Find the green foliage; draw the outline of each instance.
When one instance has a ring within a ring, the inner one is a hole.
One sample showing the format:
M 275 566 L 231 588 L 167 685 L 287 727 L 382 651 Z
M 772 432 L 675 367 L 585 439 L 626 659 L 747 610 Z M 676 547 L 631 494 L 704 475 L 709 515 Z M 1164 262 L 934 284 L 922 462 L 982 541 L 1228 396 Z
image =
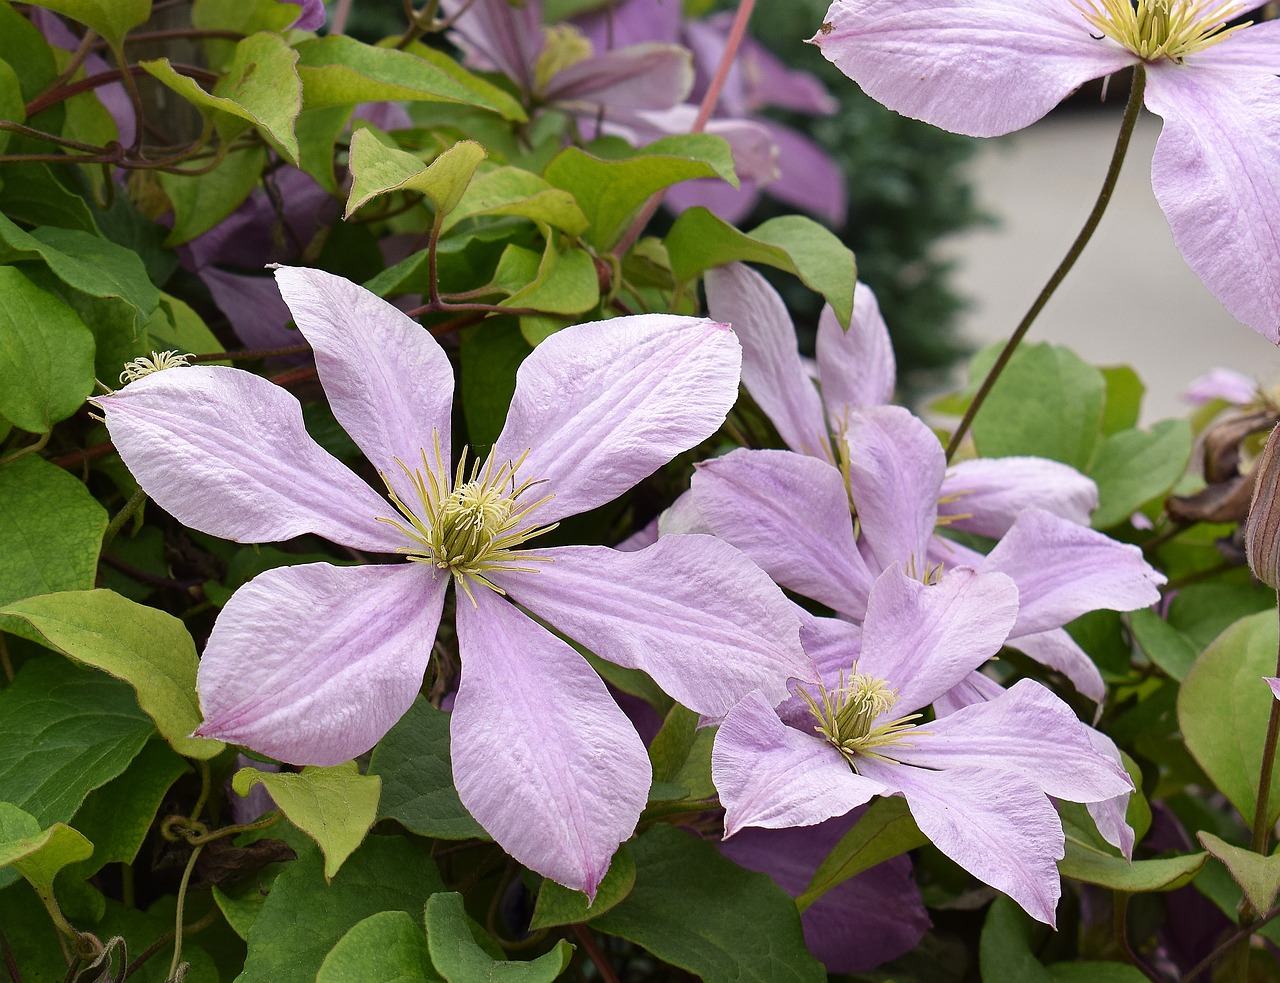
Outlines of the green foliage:
M 1118 983 L 1140 983 L 1147 979 L 1135 966 L 1113 962 L 1083 962 L 1061 963 L 1045 966 L 1037 960 L 1033 950 L 1033 939 L 1044 931 L 1010 899 L 1002 897 L 996 899 L 989 910 L 983 925 L 980 946 L 980 969 L 983 983 L 999 983 L 1016 980 L 1020 983 Z
M 151 0 L 37 0 L 35 5 L 67 16 L 93 29 L 109 41 L 118 45 L 128 31 L 146 20 L 151 10 Z
M 442 979 L 431 963 L 423 926 L 405 911 L 384 911 L 370 916 L 353 926 L 327 955 L 316 977 L 316 983 L 436 983 Z
M 568 966 L 574 947 L 564 940 L 558 941 L 552 950 L 528 962 L 496 960 L 477 943 L 473 936 L 460 894 L 450 892 L 433 895 L 427 902 L 426 923 L 428 943 L 433 964 L 448 983 L 550 983 L 561 975 Z
M 173 228 L 166 240 L 168 246 L 180 245 L 211 229 L 235 211 L 242 204 L 257 185 L 267 158 L 265 147 L 256 146 L 228 153 L 217 169 L 207 175 L 195 174 L 190 175 L 162 172 L 157 179 L 173 208 L 175 219 Z
M 440 154 L 428 166 L 415 156 L 385 144 L 374 135 L 372 130 L 367 128 L 356 131 L 352 138 L 349 165 L 354 178 L 343 217 L 347 217 L 375 197 L 395 191 L 415 191 L 425 196 L 437 214 L 446 214 L 456 207 L 481 162 L 488 154 L 476 141 L 462 141 Z
M 530 922 L 530 930 L 590 921 L 614 908 L 630 894 L 636 882 L 636 865 L 629 848 L 624 844 L 614 856 L 609 870 L 599 886 L 595 899 L 589 902 L 585 893 L 566 888 L 549 879 L 543 880 Z
M 1206 850 L 1225 865 L 1256 912 L 1269 912 L 1280 889 L 1280 854 L 1265 856 L 1229 843 L 1207 831 L 1201 831 L 1197 835 Z
M 876 865 L 924 844 L 928 841 L 919 830 L 904 799 L 896 796 L 878 799 L 843 837 L 818 867 L 804 893 L 795 900 L 802 913 L 829 890 Z

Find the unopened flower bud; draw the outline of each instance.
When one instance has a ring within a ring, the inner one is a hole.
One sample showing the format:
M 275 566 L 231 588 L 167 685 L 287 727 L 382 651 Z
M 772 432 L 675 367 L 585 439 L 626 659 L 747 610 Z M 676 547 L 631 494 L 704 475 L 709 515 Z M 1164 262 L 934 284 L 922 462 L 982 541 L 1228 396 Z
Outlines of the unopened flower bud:
M 1275 589 L 1280 581 L 1280 425 L 1270 433 L 1265 447 L 1254 468 L 1255 481 L 1253 495 L 1245 530 L 1247 562 L 1257 578 Z

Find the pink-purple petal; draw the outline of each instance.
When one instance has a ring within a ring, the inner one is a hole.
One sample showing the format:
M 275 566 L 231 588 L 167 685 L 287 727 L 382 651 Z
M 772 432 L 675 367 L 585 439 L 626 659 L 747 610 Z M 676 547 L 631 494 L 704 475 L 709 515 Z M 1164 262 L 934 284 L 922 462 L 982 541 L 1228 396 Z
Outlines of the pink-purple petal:
M 409 484 L 397 462 L 421 470 L 423 450 L 432 468 L 436 466 L 435 441 L 439 440 L 440 458 L 449 469 L 453 372 L 445 353 L 426 329 L 371 292 L 343 278 L 315 269 L 280 267 L 274 275 L 301 333 L 314 348 L 317 371 L 334 415 L 372 463 L 400 493 L 406 504 L 413 504 Z
M 516 460 L 529 451 L 519 477 L 546 481 L 538 489 L 556 497 L 537 511 L 538 522 L 546 523 L 608 503 L 677 455 L 715 433 L 737 397 L 741 355 L 739 341 L 725 325 L 705 319 L 655 314 L 628 316 L 566 328 L 544 341 L 520 365 L 506 424 L 492 451 L 499 461 Z
M 1021 510 L 1030 507 L 1042 508 L 1072 522 L 1087 526 L 1099 499 L 1095 482 L 1068 465 L 1047 459 L 1032 457 L 1007 457 L 1003 458 L 978 458 L 960 462 L 949 468 L 943 481 L 938 508 L 939 519 L 957 529 L 996 539 L 1008 532 Z
M 1182 397 L 1195 405 L 1202 405 L 1214 400 L 1221 400 L 1241 407 L 1258 399 L 1260 387 L 1255 380 L 1237 371 L 1221 367 L 1215 367 L 1205 374 L 1198 377 L 1191 382 Z
M 843 432 L 853 411 L 889 403 L 892 397 L 896 379 L 896 364 L 889 333 L 874 294 L 870 288 L 859 282 L 855 289 L 853 314 L 848 331 L 843 330 L 830 306 L 824 306 L 819 322 L 816 350 L 818 373 L 828 420 L 834 432 Z
M 547 560 L 530 562 L 536 573 L 504 572 L 490 577 L 516 603 L 609 662 L 646 671 L 671 697 L 700 714 L 718 718 L 747 693 L 760 688 L 776 703 L 787 696 L 787 678 L 815 679 L 815 671 L 799 644 L 799 626 L 790 603 L 764 573 L 730 545 L 707 535 L 664 536 L 646 549 L 628 552 L 590 546 L 571 546 L 529 551 Z
M 335 765 L 369 750 L 408 709 L 419 690 L 440 619 L 447 579 L 424 563 L 338 567 L 323 562 L 268 570 L 239 589 L 226 604 L 216 623 L 200 662 L 196 686 L 205 720 L 195 733 L 238 744 L 293 764 Z
M 1085 81 L 1106 75 L 1136 61 L 1136 56 L 1108 40 L 1094 40 L 1081 12 L 1063 0 L 835 0 L 814 40 L 825 56 L 876 100 L 900 113 L 952 131 L 975 136 L 993 136 L 1017 130 L 1042 117 Z
M 312 532 L 343 545 L 376 552 L 393 552 L 408 541 L 378 517 L 396 517 L 396 511 L 356 475 L 311 439 L 304 427 L 300 405 L 294 396 L 263 378 L 241 370 L 216 366 L 197 366 L 156 372 L 96 400 L 104 413 L 109 434 L 126 465 L 152 499 L 185 525 L 221 538 L 250 543 L 281 541 Z
M 1066 676 L 1080 693 L 1101 704 L 1106 695 L 1105 683 L 1095 662 L 1064 629 L 1058 628 L 1030 634 L 1020 634 L 1006 643 L 1011 647 L 1017 649 L 1038 662 Z
M 932 844 L 974 876 L 1010 896 L 1033 917 L 1053 927 L 1061 886 L 1056 861 L 1064 857 L 1064 836 L 1059 816 L 1044 792 L 1019 774 L 992 767 L 967 767 L 943 771 L 933 771 L 871 759 L 860 759 L 859 766 L 865 777 L 904 794 L 916 823 Z
M 774 424 L 785 443 L 794 450 L 830 461 L 831 450 L 818 392 L 800 360 L 793 323 L 779 294 L 759 273 L 742 264 L 736 263 L 706 271 L 705 284 L 709 316 L 731 325 L 743 346 L 742 383 L 760 408 Z
M 938 493 L 946 468 L 945 452 L 933 432 L 905 408 L 894 406 L 873 406 L 851 414 L 848 423 L 849 480 L 864 547 L 874 558 L 877 572 L 896 564 L 912 565 L 918 575 L 923 576 L 928 547 L 936 522 Z
M 763 120 L 777 149 L 777 177 L 763 188 L 767 195 L 824 219 L 830 225 L 840 227 L 846 222 L 848 202 L 844 173 L 824 148 L 795 130 L 769 120 Z
M 823 739 L 784 725 L 762 693 L 752 693 L 739 702 L 720 724 L 712 753 L 712 776 L 725 810 L 725 838 L 748 826 L 778 828 L 812 825 L 845 813 L 884 791 L 884 785 L 854 773 L 843 755 Z
M 892 714 L 899 717 L 924 707 L 962 681 L 966 676 L 999 651 L 1018 612 L 1018 592 L 1008 577 L 979 574 L 968 568 L 952 570 L 937 583 L 927 586 L 905 575 L 899 566 L 882 573 L 873 586 L 863 627 L 862 644 L 857 673 L 888 681 L 899 693 Z
M 1004 572 L 1017 583 L 1020 597 L 1018 620 L 1011 635 L 1015 638 L 1060 627 L 1082 614 L 1099 609 L 1126 611 L 1148 606 L 1159 600 L 1158 586 L 1166 580 L 1145 561 L 1138 547 L 1120 542 L 1037 508 L 1025 510 L 979 567 L 984 572 Z
M 678 104 L 688 95 L 693 83 L 693 69 L 689 52 L 678 45 L 649 43 L 620 48 L 581 60 L 556 73 L 549 82 L 544 96 L 547 101 L 581 101 L 626 109 L 663 110 Z
M 854 542 L 853 526 L 843 479 L 837 468 L 823 461 L 786 451 L 740 449 L 700 464 L 692 480 L 693 497 L 700 516 L 716 535 L 744 551 L 780 585 L 814 599 L 843 614 L 861 618 L 872 578 Z
M 634 727 L 610 697 L 601 679 L 569 645 L 540 627 L 503 598 L 483 587 L 473 587 L 475 603 L 463 596 L 458 599 L 457 625 L 462 672 L 450 724 L 454 781 L 464 806 L 509 855 L 541 875 L 593 897 L 619 844 L 630 836 L 646 802 L 652 774 L 647 755 Z
M 1232 315 L 1274 343 L 1280 341 L 1280 207 L 1280 87 L 1274 66 L 1262 74 L 1254 67 L 1211 63 L 1206 66 L 1162 63 L 1150 67 L 1145 99 L 1147 106 L 1165 120 L 1152 162 L 1153 189 L 1170 225 L 1174 241 L 1190 267 Z M 1236 41 L 1232 37 L 1217 47 L 1226 49 Z
M 1262 677 L 1272 691 L 1276 699 L 1280 699 L 1280 678 L 1274 677 Z
M 1127 813 L 1131 792 L 1126 792 L 1095 802 L 1086 803 L 1086 807 L 1098 830 L 1105 840 L 1117 848 L 1127 860 L 1131 860 L 1135 839 L 1135 832 L 1127 821 Z M 1088 727 L 1085 733 L 1095 751 L 1113 761 L 1117 767 L 1124 769 L 1123 759 L 1113 740 L 1093 727 Z

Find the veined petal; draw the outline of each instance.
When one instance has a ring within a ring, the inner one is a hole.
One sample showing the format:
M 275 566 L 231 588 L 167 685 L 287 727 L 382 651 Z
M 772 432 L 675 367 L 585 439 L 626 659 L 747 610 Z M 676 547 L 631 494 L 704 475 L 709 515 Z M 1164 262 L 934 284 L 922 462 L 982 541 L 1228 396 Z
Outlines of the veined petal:
M 1065 675 L 1080 693 L 1098 703 L 1102 702 L 1106 695 L 1105 683 L 1095 662 L 1064 629 L 1058 628 L 1030 634 L 1022 634 L 1007 640 L 1007 644 L 1029 656 L 1036 661 Z
M 893 756 L 904 763 L 937 770 L 994 768 L 1015 773 L 1056 798 L 1079 802 L 1096 802 L 1132 791 L 1131 781 L 1118 761 L 1098 752 L 1087 736 L 1088 729 L 1059 698 L 1038 682 L 1023 679 L 994 700 L 970 705 L 926 725 L 927 735 L 893 750 Z
M 1274 677 L 1263 677 L 1264 680 L 1268 685 L 1277 699 L 1280 699 L 1280 678 Z
M 153 373 L 112 394 L 94 398 L 103 411 L 112 441 L 138 482 L 159 505 L 185 525 L 221 538 L 250 543 L 281 541 L 313 532 L 345 546 L 377 552 L 394 552 L 406 539 L 377 518 L 397 516 L 390 504 L 307 435 L 298 399 L 265 379 L 242 370 L 216 366 L 196 366 Z
M 933 701 L 933 707 L 937 717 L 944 717 L 970 705 L 996 699 L 1005 692 L 1003 687 L 980 670 L 976 670 L 970 673 L 955 686 Z
M 855 773 L 841 753 L 823 739 L 783 725 L 762 693 L 751 693 L 736 705 L 723 720 L 716 735 L 712 756 L 712 776 L 725 810 L 725 838 L 748 826 L 775 828 L 812 825 L 845 813 L 884 791 L 884 785 Z
M 452 757 L 455 786 L 465 807 L 511 856 L 533 870 L 592 898 L 619 844 L 631 835 L 646 801 L 652 775 L 648 757 L 634 727 L 610 697 L 601 679 L 570 646 L 540 627 L 503 598 L 486 589 L 476 589 L 474 605 L 464 597 L 457 604 L 457 624 L 462 672 L 451 720 Z
M 874 294 L 869 287 L 859 282 L 855 288 L 853 313 L 849 329 L 843 330 L 830 306 L 824 306 L 818 326 L 816 358 L 827 418 L 834 433 L 844 433 L 853 411 L 889 403 L 892 397 L 896 379 L 896 364 L 888 330 Z
M 814 40 L 825 56 L 876 100 L 900 113 L 952 131 L 973 136 L 995 136 L 1025 127 L 1044 115 L 1084 82 L 1113 72 L 1137 60 L 1134 55 L 1109 40 L 1093 40 L 1083 15 L 1064 0 L 835 0 Z
M 991 767 L 971 767 L 934 771 L 870 759 L 860 759 L 859 766 L 865 776 L 903 794 L 921 831 L 946 855 L 979 879 L 1008 895 L 1033 917 L 1053 927 L 1061 886 L 1056 861 L 1063 858 L 1065 842 L 1060 818 L 1045 793 L 1019 773 Z
M 236 591 L 219 616 L 199 664 L 197 687 L 205 720 L 195 733 L 242 745 L 293 764 L 335 765 L 370 749 L 408 709 L 419 690 L 440 619 L 447 579 L 424 563 L 339 567 L 324 562 L 267 570 Z
M 847 219 L 848 199 L 843 171 L 826 150 L 797 131 L 769 120 L 763 120 L 776 146 L 778 177 L 765 186 L 765 194 L 822 218 L 837 228 L 843 226 Z
M 862 646 L 856 672 L 889 682 L 898 691 L 893 716 L 905 715 L 932 703 L 999 651 L 1018 611 L 1018 591 L 1007 577 L 982 575 L 966 567 L 949 571 L 938 583 L 928 586 L 908 577 L 895 565 L 880 576 L 873 586 L 863 627 Z
M 658 535 L 712 534 L 698 510 L 691 490 L 686 490 L 665 510 L 658 517 Z
M 802 913 L 801 920 L 808 949 L 833 973 L 864 973 L 915 948 L 931 924 L 913 879 L 910 857 L 901 855 L 868 869 L 827 892 Z M 814 873 L 864 810 L 858 809 L 815 826 L 780 829 L 747 828 L 721 845 L 721 852 L 741 866 L 768 874 L 786 893 L 796 898 L 805 891 Z
M 544 96 L 549 101 L 582 101 L 628 109 L 665 110 L 681 102 L 692 88 L 694 75 L 691 57 L 687 50 L 676 44 L 645 43 L 612 50 L 576 62 L 552 76 Z
M 1023 508 L 1040 507 L 1071 522 L 1087 526 L 1098 501 L 1097 486 L 1092 480 L 1068 465 L 1047 459 L 1032 457 L 1007 457 L 1003 458 L 979 458 L 959 462 L 948 469 L 942 485 L 938 510 L 940 520 L 957 529 L 996 539 L 1007 533 Z
M 1280 175 L 1275 164 L 1280 157 L 1280 79 L 1273 73 L 1280 70 L 1274 63 L 1263 74 L 1253 65 L 1214 64 L 1210 58 L 1208 65 L 1162 63 L 1150 66 L 1145 100 L 1148 107 L 1165 121 L 1153 158 L 1152 177 L 1154 192 L 1168 220 L 1174 241 L 1188 264 L 1229 313 L 1274 343 L 1280 343 L 1280 198 Z M 1216 47 L 1227 49 L 1236 43 L 1235 36 Z M 1266 36 L 1276 45 L 1274 29 Z
M 1196 72 L 1219 68 L 1234 69 L 1250 69 L 1267 76 L 1280 74 L 1280 22 L 1269 20 L 1255 23 L 1246 29 L 1236 32 L 1228 42 L 1216 44 L 1189 55 L 1184 65 Z M 1265 4 L 1260 2 L 1239 3 L 1231 17 L 1240 16 Z
M 1056 629 L 1085 613 L 1099 609 L 1126 611 L 1148 606 L 1159 600 L 1158 586 L 1166 580 L 1145 561 L 1138 547 L 1120 542 L 1037 508 L 1022 511 L 1015 523 L 978 568 L 983 572 L 1003 572 L 1013 579 L 1019 590 L 1019 613 L 1011 638 Z
M 1099 832 L 1107 842 L 1118 848 L 1127 860 L 1131 860 L 1135 839 L 1135 832 L 1127 821 L 1127 809 L 1131 794 L 1130 790 L 1099 801 L 1086 803 L 1086 807 Z M 1093 727 L 1087 727 L 1085 733 L 1095 751 L 1113 761 L 1117 767 L 1124 770 L 1123 760 L 1113 740 Z
M 396 460 L 412 469 L 421 467 L 422 451 L 435 465 L 435 439 L 439 440 L 440 458 L 449 468 L 453 372 L 446 355 L 427 330 L 375 294 L 343 278 L 319 270 L 282 267 L 276 270 L 276 280 L 299 328 L 314 349 L 317 371 L 334 415 L 370 461 L 408 502 L 414 501 L 412 488 Z
M 226 271 L 210 265 L 198 271 L 198 275 L 208 289 L 214 302 L 227 318 L 236 335 L 247 348 L 265 349 L 299 345 L 305 340 L 300 332 L 289 326 L 292 314 L 282 298 L 274 280 L 270 278 Z M 304 354 L 288 357 L 298 363 L 310 362 L 310 356 Z
M 674 699 L 698 713 L 718 718 L 750 691 L 760 689 L 776 703 L 787 696 L 787 678 L 816 679 L 816 673 L 799 644 L 799 625 L 785 596 L 747 557 L 726 543 L 707 535 L 665 536 L 643 550 L 623 552 L 603 547 L 571 546 L 532 551 L 547 561 L 533 564 L 537 573 L 496 572 L 489 578 L 514 600 L 567 636 L 581 642 L 604 660 L 646 672 Z
M 746 93 L 749 110 L 771 106 L 806 114 L 831 115 L 839 111 L 839 104 L 816 75 L 807 71 L 792 69 L 760 42 L 749 35 L 744 37 L 739 56 L 745 68 Z M 725 11 L 708 19 L 726 39 L 732 29 L 733 11 Z
M 664 0 L 630 0 L 606 9 L 592 10 L 574 18 L 574 22 L 592 43 L 595 50 L 600 51 L 650 41 L 677 42 L 683 17 L 681 8 Z
M 780 585 L 814 599 L 839 612 L 859 619 L 863 614 L 872 578 L 855 544 L 847 494 L 839 469 L 823 461 L 786 451 L 740 449 L 700 464 L 692 480 L 692 492 L 699 514 L 715 534 L 745 552 Z
M 850 414 L 846 437 L 849 461 L 849 478 L 863 542 L 881 571 L 897 564 L 912 564 L 921 577 L 936 522 L 938 493 L 946 468 L 944 449 L 930 428 L 904 408 L 894 406 L 874 406 Z
M 708 270 L 705 277 L 708 312 L 714 319 L 731 324 L 743 347 L 742 383 L 775 427 L 791 449 L 826 460 L 831 460 L 830 442 L 823 417 L 822 405 L 813 381 L 800 361 L 794 326 L 779 294 L 760 274 L 739 262 Z
M 860 624 L 840 619 L 813 615 L 798 605 L 793 605 L 793 612 L 799 620 L 801 645 L 818 672 L 818 678 L 830 686 L 835 685 L 843 671 L 847 674 L 860 655 L 862 628 Z M 812 729 L 813 719 L 809 704 L 796 692 L 797 684 L 790 686 L 794 694 L 777 706 L 775 712 L 784 722 L 807 732 Z
M 453 24 L 448 36 L 464 53 L 469 64 L 480 69 L 500 72 L 515 81 L 526 94 L 533 92 L 534 66 L 545 45 L 545 38 L 541 28 L 542 0 L 528 0 L 520 6 L 514 6 L 505 0 L 441 0 L 441 11 Z
M 539 490 L 556 496 L 535 513 L 542 524 L 607 503 L 674 457 L 715 433 L 736 400 L 741 360 L 740 344 L 727 326 L 706 319 L 654 314 L 623 317 L 566 328 L 541 343 L 518 368 L 515 391 L 503 430 L 492 451 L 498 461 L 515 460 L 528 451 L 520 476 L 547 481 Z

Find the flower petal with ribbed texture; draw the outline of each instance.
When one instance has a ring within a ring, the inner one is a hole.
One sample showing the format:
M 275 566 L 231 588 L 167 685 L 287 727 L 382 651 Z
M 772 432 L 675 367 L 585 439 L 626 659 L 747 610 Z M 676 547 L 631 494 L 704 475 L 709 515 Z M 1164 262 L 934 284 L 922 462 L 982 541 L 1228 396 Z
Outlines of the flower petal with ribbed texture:
M 1025 508 L 1038 507 L 1078 524 L 1088 526 L 1091 512 L 1097 507 L 1098 494 L 1095 482 L 1068 465 L 1048 459 L 1032 457 L 973 458 L 950 466 L 943 480 L 938 508 L 939 518 L 953 528 L 996 539 L 1002 536 L 1011 528 L 1019 513 Z
M 592 898 L 619 844 L 631 835 L 646 801 L 652 775 L 646 751 L 634 728 L 609 695 L 602 680 L 570 646 L 530 620 L 506 600 L 486 589 L 475 591 L 475 604 L 463 597 L 456 607 L 462 670 L 450 726 L 454 781 L 463 804 L 505 851 L 528 868 Z
M 972 875 L 1010 896 L 1033 917 L 1053 927 L 1061 886 L 1056 861 L 1064 857 L 1064 836 L 1059 816 L 1047 796 L 1033 783 L 1018 774 L 989 767 L 931 771 L 863 757 L 858 765 L 866 777 L 904 794 L 917 825 L 935 846 Z
M 981 572 L 1001 572 L 1009 575 L 1019 587 L 1019 616 L 1011 634 L 1016 637 L 1059 628 L 1083 614 L 1098 609 L 1126 611 L 1148 606 L 1160 599 L 1158 587 L 1166 580 L 1144 560 L 1138 547 L 1117 541 L 1040 509 L 1026 509 L 978 568 Z
M 1081 84 L 1135 63 L 1136 55 L 1108 40 L 1095 40 L 1083 15 L 1069 0 L 835 0 L 814 40 L 824 55 L 873 98 L 900 113 L 952 131 L 973 136 L 994 136 L 1017 130 L 1041 118 Z
M 896 364 L 888 330 L 874 294 L 869 287 L 859 282 L 855 289 L 853 314 L 847 332 L 842 328 L 830 306 L 824 306 L 819 322 L 816 346 L 818 373 L 828 420 L 833 432 L 843 432 L 853 411 L 886 404 L 891 400 L 896 380 Z
M 1165 121 L 1152 161 L 1152 186 L 1169 222 L 1175 244 L 1189 265 L 1229 313 L 1271 341 L 1280 344 L 1280 202 L 1280 82 L 1280 56 L 1271 58 L 1271 66 L 1262 73 L 1256 65 L 1230 63 L 1235 36 L 1181 65 L 1162 63 L 1150 66 L 1145 104 Z M 1272 23 L 1244 30 L 1245 39 L 1265 25 L 1272 50 L 1280 53 L 1280 35 Z
M 818 392 L 800 360 L 794 326 L 781 297 L 761 275 L 744 265 L 736 263 L 706 271 L 705 284 L 709 316 L 731 325 L 743 346 L 742 383 L 760 408 L 774 424 L 786 445 L 794 450 L 830 461 L 831 449 Z
M 620 48 L 583 59 L 556 73 L 548 83 L 544 97 L 547 102 L 580 101 L 626 109 L 665 110 L 681 102 L 688 94 L 693 84 L 694 74 L 690 53 L 680 45 L 648 43 Z
M 712 777 L 725 809 L 725 837 L 746 826 L 777 828 L 812 825 L 843 814 L 887 790 L 880 782 L 854 773 L 844 756 L 826 741 L 783 724 L 762 693 L 749 694 L 729 712 L 716 735 L 712 756 Z
M 855 543 L 847 493 L 839 469 L 823 461 L 787 451 L 741 449 L 699 464 L 692 480 L 692 494 L 699 514 L 714 533 L 745 552 L 781 586 L 814 599 L 843 614 L 862 618 L 872 578 Z
M 981 575 L 966 567 L 950 571 L 939 583 L 929 586 L 912 579 L 895 567 L 880 575 L 872 590 L 863 627 L 862 647 L 857 666 L 858 674 L 888 681 L 899 693 L 892 716 L 901 716 L 922 708 L 952 688 L 999 651 L 1018 612 L 1018 593 L 1012 581 L 1003 576 Z
M 450 439 L 454 376 L 446 354 L 425 328 L 373 293 L 341 277 L 313 269 L 281 267 L 274 273 L 281 292 L 302 334 L 314 349 L 317 371 L 334 416 L 375 467 L 392 483 L 406 503 L 414 502 L 412 487 L 395 461 L 400 460 L 411 469 L 421 469 L 423 450 L 433 468 L 436 464 L 435 441 L 439 440 L 440 458 L 448 470 L 451 450 Z
M 673 458 L 716 432 L 736 399 L 741 362 L 741 346 L 728 326 L 705 319 L 659 315 L 636 315 L 582 325 L 552 335 L 531 353 L 517 370 L 515 391 L 503 430 L 492 451 L 498 461 L 515 460 L 529 450 L 519 476 L 546 481 L 535 490 L 556 497 L 536 511 L 537 522 L 546 523 L 605 504 Z
M 338 567 L 323 562 L 267 570 L 236 591 L 219 616 L 199 664 L 197 687 L 205 720 L 195 733 L 246 746 L 292 764 L 335 765 L 369 750 L 408 709 L 419 690 L 439 622 L 448 578 L 425 564 L 409 564 Z
M 1058 628 L 1029 634 L 1019 634 L 1006 640 L 1008 645 L 1022 652 L 1036 661 L 1066 676 L 1080 693 L 1099 703 L 1105 699 L 1106 693 L 1105 683 L 1095 662 L 1064 629 Z
M 798 622 L 786 597 L 742 552 L 708 535 L 665 536 L 645 549 L 629 552 L 589 546 L 571 546 L 532 551 L 547 561 L 534 564 L 536 573 L 496 572 L 489 578 L 514 601 L 609 662 L 645 671 L 674 699 L 698 713 L 719 718 L 747 693 L 760 688 L 775 704 L 786 697 L 788 677 L 814 680 L 817 674 L 800 647 Z
M 216 366 L 196 366 L 155 372 L 95 401 L 103 411 L 110 437 L 133 475 L 156 503 L 185 525 L 221 538 L 248 543 L 275 542 L 311 532 L 348 547 L 376 552 L 392 552 L 408 542 L 404 536 L 376 518 L 398 516 L 390 504 L 307 434 L 296 397 L 265 379 L 242 370 Z

